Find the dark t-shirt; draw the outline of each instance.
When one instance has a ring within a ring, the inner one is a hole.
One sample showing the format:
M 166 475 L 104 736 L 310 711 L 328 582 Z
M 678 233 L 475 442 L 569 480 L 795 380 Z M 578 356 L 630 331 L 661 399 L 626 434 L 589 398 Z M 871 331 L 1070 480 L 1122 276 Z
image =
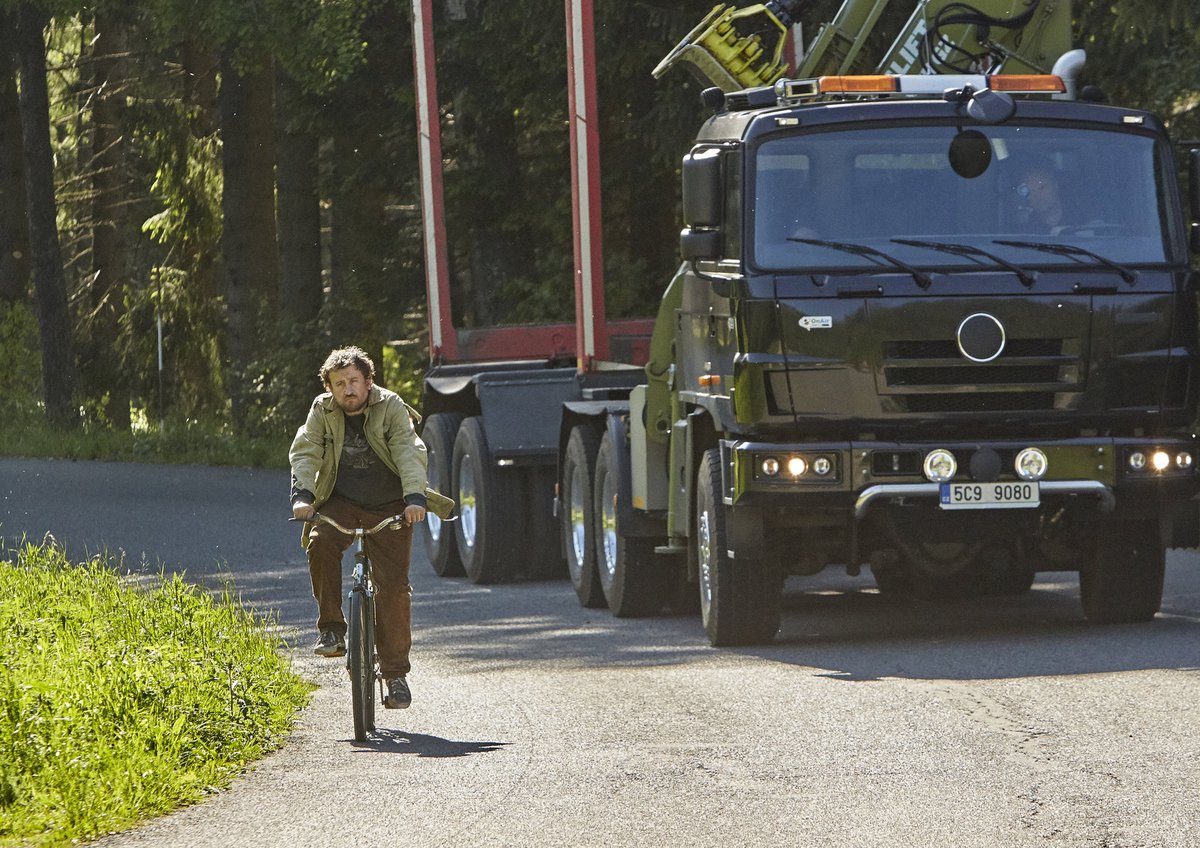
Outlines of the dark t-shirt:
M 375 509 L 404 498 L 403 484 L 399 476 L 393 473 L 370 446 L 365 436 L 363 415 L 345 416 L 345 438 L 334 488 L 335 494 L 367 509 Z

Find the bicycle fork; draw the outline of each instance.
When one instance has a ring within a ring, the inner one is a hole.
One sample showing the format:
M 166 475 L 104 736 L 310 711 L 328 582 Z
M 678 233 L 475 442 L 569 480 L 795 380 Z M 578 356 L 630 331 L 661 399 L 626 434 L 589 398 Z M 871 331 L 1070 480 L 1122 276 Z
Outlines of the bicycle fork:
M 354 555 L 355 563 L 352 572 L 351 594 L 361 593 L 365 614 L 366 644 L 371 647 L 372 655 L 369 660 L 379 693 L 379 702 L 383 701 L 384 696 L 383 681 L 378 669 L 375 653 L 375 626 L 374 589 L 367 573 L 366 557 L 360 541 Z M 347 672 L 353 677 L 349 655 L 347 655 Z

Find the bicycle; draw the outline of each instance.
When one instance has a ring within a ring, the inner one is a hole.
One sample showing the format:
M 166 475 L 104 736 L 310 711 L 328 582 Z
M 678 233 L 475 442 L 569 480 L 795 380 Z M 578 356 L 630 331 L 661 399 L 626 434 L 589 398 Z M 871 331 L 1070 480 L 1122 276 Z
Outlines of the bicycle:
M 346 528 L 333 519 L 316 512 L 307 522 L 322 521 L 340 532 L 355 537 L 355 564 L 352 574 L 352 586 L 348 593 L 347 668 L 351 682 L 355 741 L 362 742 L 375 730 L 375 683 L 380 687 L 380 700 L 384 697 L 382 690 L 383 684 L 375 648 L 375 634 L 374 587 L 371 577 L 370 561 L 363 544 L 365 537 L 387 529 L 400 529 L 407 525 L 403 514 L 388 517 L 372 528 Z

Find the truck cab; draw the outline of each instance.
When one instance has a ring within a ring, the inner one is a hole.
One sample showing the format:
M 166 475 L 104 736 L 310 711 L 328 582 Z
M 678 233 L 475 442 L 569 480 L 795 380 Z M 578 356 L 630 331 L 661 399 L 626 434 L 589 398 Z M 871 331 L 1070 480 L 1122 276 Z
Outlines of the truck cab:
M 683 265 L 666 291 L 656 323 L 645 388 L 634 389 L 629 419 L 633 508 L 666 517 L 658 554 L 686 553 L 687 575 L 699 584 L 702 619 L 714 645 L 769 640 L 778 628 L 782 578 L 840 564 L 854 574 L 868 562 L 882 591 L 952 594 L 1024 591 L 1038 571 L 1079 570 L 1084 611 L 1094 621 L 1145 621 L 1159 610 L 1166 546 L 1195 543 L 1197 352 L 1195 291 L 1172 149 L 1160 120 L 1139 110 L 1065 99 L 1058 76 L 877 76 L 782 80 L 774 86 L 721 95 L 683 163 Z

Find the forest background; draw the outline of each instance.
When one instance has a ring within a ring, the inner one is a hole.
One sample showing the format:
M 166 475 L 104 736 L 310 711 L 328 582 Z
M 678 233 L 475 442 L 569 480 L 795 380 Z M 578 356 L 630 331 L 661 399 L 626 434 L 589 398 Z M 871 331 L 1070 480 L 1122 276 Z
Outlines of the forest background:
M 417 399 L 427 355 L 409 0 L 0 0 L 0 389 L 6 401 L 5 428 L 122 433 L 204 432 L 274 439 L 296 428 L 318 386 L 315 370 L 332 345 L 359 344 L 382 365 L 381 381 Z M 563 0 L 434 0 L 455 318 L 463 326 L 573 319 L 573 273 Z M 649 69 L 712 8 L 711 0 L 595 0 L 608 316 L 651 315 L 678 260 L 679 162 L 704 115 L 697 82 L 679 70 L 654 81 Z M 1075 43 L 1089 52 L 1083 81 L 1101 86 L 1113 101 L 1163 115 L 1175 140 L 1200 138 L 1200 7 L 1192 0 L 1074 0 Z M 872 37 L 878 56 L 912 10 L 895 2 Z M 813 0 L 802 15 L 808 37 L 837 11 L 840 0 Z

